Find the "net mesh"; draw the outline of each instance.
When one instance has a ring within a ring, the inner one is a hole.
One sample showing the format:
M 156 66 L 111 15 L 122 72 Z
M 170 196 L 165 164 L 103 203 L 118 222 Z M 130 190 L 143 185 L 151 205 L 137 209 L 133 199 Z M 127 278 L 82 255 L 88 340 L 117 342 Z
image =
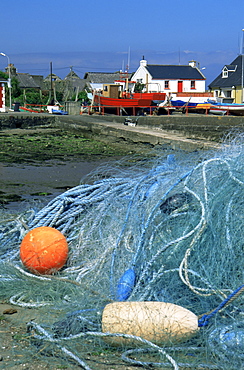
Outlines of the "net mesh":
M 242 368 L 244 347 L 243 294 L 243 285 L 244 167 L 243 137 L 239 136 L 227 141 L 220 152 L 188 155 L 181 153 L 169 154 L 166 158 L 158 153 L 147 159 L 126 167 L 127 162 L 117 169 L 104 167 L 91 174 L 85 183 L 63 193 L 39 210 L 33 207 L 12 218 L 2 211 L 0 233 L 1 237 L 0 262 L 0 296 L 15 305 L 27 308 L 35 308 L 40 314 L 37 319 L 27 322 L 27 331 L 32 338 L 30 350 L 63 363 L 88 369 L 102 369 L 101 365 L 87 360 L 87 353 L 112 349 L 116 344 L 116 353 L 121 353 L 123 364 L 166 368 L 233 369 Z M 47 276 L 33 274 L 24 268 L 19 258 L 19 245 L 27 231 L 40 226 L 50 226 L 58 229 L 67 237 L 69 248 L 69 257 L 63 269 L 54 275 Z M 113 307 L 106 319 L 111 324 L 108 331 L 104 325 L 104 312 L 109 305 L 119 301 L 121 312 L 114 318 L 115 312 Z M 175 314 L 173 304 L 188 310 L 196 316 L 197 327 L 191 332 L 192 320 L 184 313 Z M 160 302 L 172 304 L 169 308 L 154 306 L 146 307 L 144 302 Z M 130 309 L 132 302 L 142 302 L 135 310 Z

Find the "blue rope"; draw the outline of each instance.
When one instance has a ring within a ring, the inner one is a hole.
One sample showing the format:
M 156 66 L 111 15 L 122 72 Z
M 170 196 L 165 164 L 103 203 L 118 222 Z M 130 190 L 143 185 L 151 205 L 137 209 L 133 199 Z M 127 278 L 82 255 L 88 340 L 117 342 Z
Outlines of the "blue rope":
M 201 327 L 206 326 L 209 324 L 209 320 L 223 308 L 223 307 L 231 302 L 240 291 L 241 294 L 241 290 L 244 290 L 244 284 L 243 284 L 229 295 L 223 302 L 221 302 L 219 306 L 210 313 L 208 314 L 203 315 L 198 321 L 198 326 Z
M 140 195 L 140 189 L 146 186 L 146 190 L 145 195 L 149 189 L 157 180 L 158 176 L 163 176 L 166 171 L 172 171 L 175 167 L 175 155 L 169 155 L 165 164 L 160 165 L 153 169 L 147 174 L 142 176 L 138 179 L 137 183 L 132 182 L 133 190 L 132 188 L 132 193 L 129 199 L 127 207 L 127 211 L 125 217 L 121 230 L 116 242 L 116 245 L 112 254 L 110 272 L 110 287 L 111 295 L 114 299 L 116 296 L 116 289 L 114 281 L 114 276 L 115 262 L 117 254 L 117 250 L 121 242 L 126 229 L 128 225 L 129 219 L 131 216 L 131 211 L 134 204 L 138 198 L 138 192 Z M 142 244 L 140 239 L 139 244 L 133 260 L 131 264 L 131 269 L 127 270 L 135 272 L 136 259 L 141 249 Z M 144 221 L 141 225 L 142 231 L 144 227 Z M 131 286 L 132 291 L 135 281 L 134 280 Z M 129 295 L 128 292 L 126 292 L 124 298 L 126 295 L 127 299 Z M 147 180 L 151 180 L 149 184 L 147 184 Z M 120 295 L 123 296 L 122 292 Z

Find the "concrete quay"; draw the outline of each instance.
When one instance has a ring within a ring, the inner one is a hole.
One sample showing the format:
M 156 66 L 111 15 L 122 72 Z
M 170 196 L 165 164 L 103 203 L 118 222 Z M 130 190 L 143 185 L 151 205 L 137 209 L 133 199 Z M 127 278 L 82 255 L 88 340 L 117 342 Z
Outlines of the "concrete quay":
M 181 114 L 173 114 L 169 116 L 148 116 L 130 117 L 135 124 L 130 125 L 125 124 L 126 116 L 100 115 L 95 114 L 91 115 L 84 114 L 82 115 L 60 115 L 14 112 L 10 112 L 6 114 L 0 114 L 0 129 L 22 128 L 45 127 L 55 126 L 63 129 L 76 131 L 82 133 L 84 136 L 112 144 L 117 143 L 125 145 L 130 145 L 139 144 L 154 147 L 159 145 L 165 148 L 178 149 L 193 151 L 199 149 L 217 149 L 229 134 L 237 135 L 240 132 L 244 132 L 244 117 L 230 116 L 222 116 L 191 114 L 187 115 Z

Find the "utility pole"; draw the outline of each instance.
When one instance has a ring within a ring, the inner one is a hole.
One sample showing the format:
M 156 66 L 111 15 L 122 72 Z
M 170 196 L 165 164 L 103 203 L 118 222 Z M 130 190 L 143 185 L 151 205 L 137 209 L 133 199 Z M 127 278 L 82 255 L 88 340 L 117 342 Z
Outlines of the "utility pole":
M 52 62 L 50 62 L 50 84 L 51 94 L 52 94 L 53 89 L 53 85 L 52 70 Z

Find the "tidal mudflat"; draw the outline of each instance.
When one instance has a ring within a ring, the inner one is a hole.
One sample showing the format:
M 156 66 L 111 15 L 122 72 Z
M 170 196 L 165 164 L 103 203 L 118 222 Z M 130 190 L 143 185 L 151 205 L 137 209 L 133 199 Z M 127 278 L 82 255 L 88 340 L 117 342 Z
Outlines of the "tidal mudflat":
M 26 202 L 35 201 L 39 202 L 42 201 L 47 202 L 59 194 L 72 187 L 79 185 L 88 174 L 97 168 L 102 164 L 113 161 L 128 154 L 128 147 L 121 147 L 110 146 L 101 142 L 95 141 L 74 133 L 53 128 L 38 128 L 34 129 L 15 129 L 0 131 L 0 206 L 9 209 L 21 210 Z

